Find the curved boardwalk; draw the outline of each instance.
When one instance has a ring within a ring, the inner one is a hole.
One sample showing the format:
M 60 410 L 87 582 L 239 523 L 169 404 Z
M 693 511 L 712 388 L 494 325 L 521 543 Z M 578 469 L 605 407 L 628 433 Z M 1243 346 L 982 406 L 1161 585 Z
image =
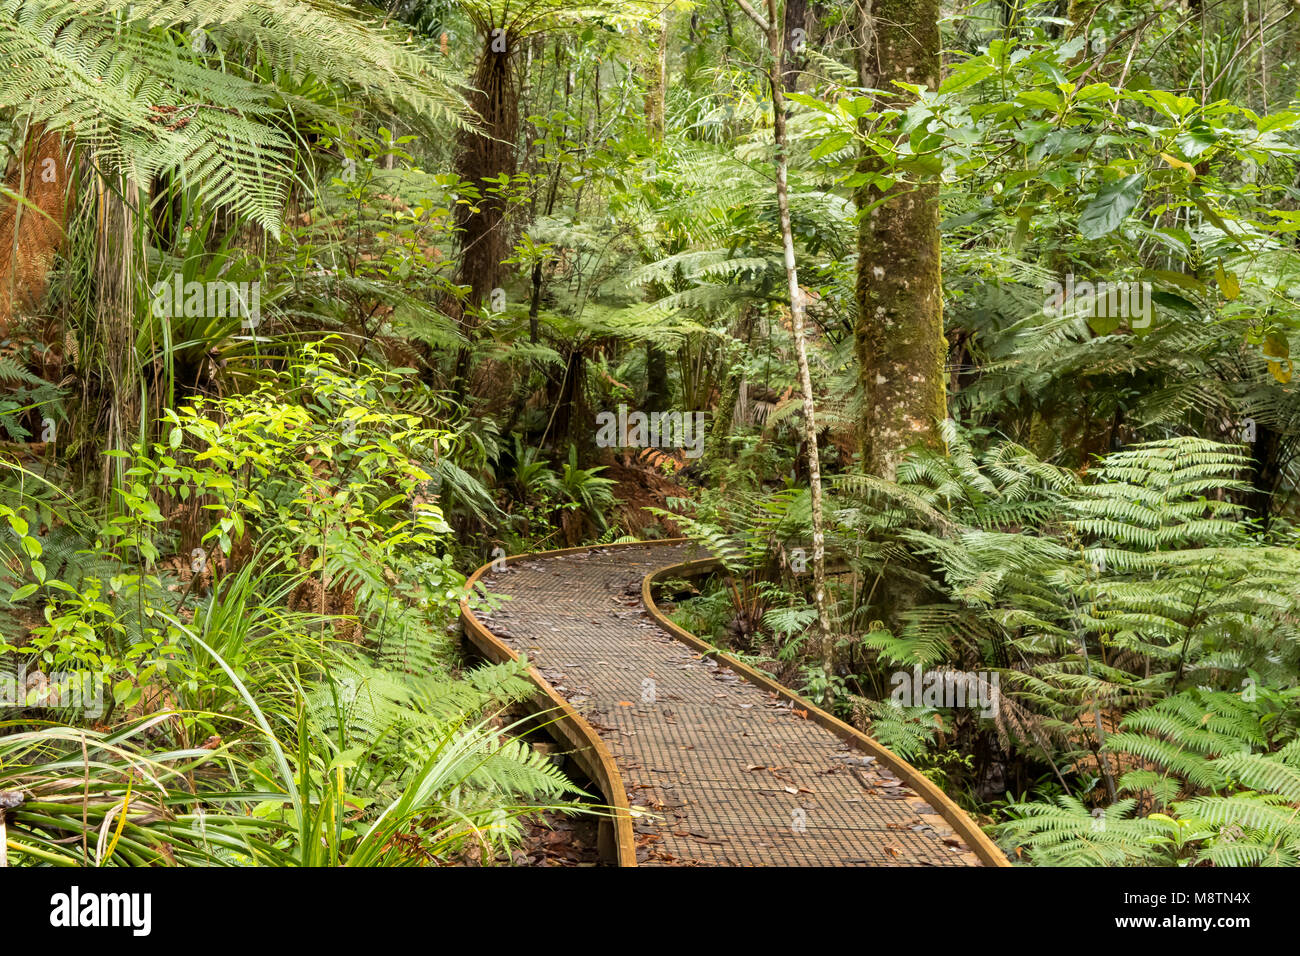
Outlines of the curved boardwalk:
M 515 558 L 504 572 L 483 568 L 482 582 L 489 593 L 511 596 L 497 611 L 476 616 L 490 634 L 517 654 L 525 654 L 552 691 L 580 714 L 600 738 L 593 748 L 612 758 L 632 812 L 635 855 L 638 865 L 753 865 L 980 866 L 982 862 L 951 830 L 947 821 L 879 760 L 848 744 L 797 706 L 678 640 L 659 625 L 641 602 L 642 580 L 651 572 L 701 556 L 690 544 L 676 543 L 590 550 Z

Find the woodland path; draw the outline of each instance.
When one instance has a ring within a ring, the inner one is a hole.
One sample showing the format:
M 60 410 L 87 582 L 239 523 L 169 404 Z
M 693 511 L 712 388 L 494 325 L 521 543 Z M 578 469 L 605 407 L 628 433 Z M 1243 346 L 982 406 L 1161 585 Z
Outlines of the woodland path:
M 526 654 L 545 705 L 561 715 L 555 725 L 611 805 L 624 810 L 615 823 L 610 855 L 623 865 L 950 866 L 1006 865 L 1005 858 L 966 815 L 915 770 L 880 745 L 736 661 L 713 651 L 666 619 L 650 598 L 650 578 L 689 573 L 701 553 L 685 541 L 601 547 L 514 557 L 503 571 L 486 564 L 475 576 L 490 594 L 510 596 L 495 612 L 462 611 L 468 637 L 494 660 Z

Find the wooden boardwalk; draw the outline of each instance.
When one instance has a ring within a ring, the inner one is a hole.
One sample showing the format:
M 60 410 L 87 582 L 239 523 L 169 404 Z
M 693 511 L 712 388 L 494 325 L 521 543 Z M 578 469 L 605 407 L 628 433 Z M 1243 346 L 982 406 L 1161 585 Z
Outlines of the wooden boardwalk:
M 962 813 L 922 779 L 916 787 L 929 790 L 929 803 L 891 769 L 916 772 L 872 741 L 848 742 L 818 720 L 833 721 L 803 702 L 792 701 L 674 637 L 642 603 L 642 583 L 648 574 L 701 556 L 690 544 L 669 543 L 518 557 L 505 570 L 479 569 L 486 591 L 511 597 L 495 613 L 466 614 L 467 633 L 492 657 L 510 656 L 494 644 L 528 657 L 540 687 L 582 717 L 564 721 L 599 739 L 590 742 L 589 766 L 612 765 L 598 782 L 624 791 L 632 822 L 622 827 L 620 862 L 639 865 L 936 866 L 1005 865 L 997 851 L 962 815 L 957 825 L 979 845 L 976 853 L 953 832 L 954 814 Z M 612 804 L 622 804 L 622 794 L 605 794 Z

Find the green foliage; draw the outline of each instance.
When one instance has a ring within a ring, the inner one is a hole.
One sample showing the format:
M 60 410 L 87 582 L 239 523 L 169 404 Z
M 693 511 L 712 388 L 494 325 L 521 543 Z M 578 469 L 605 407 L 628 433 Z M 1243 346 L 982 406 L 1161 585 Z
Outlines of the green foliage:
M 97 718 L 31 690 L 0 738 L 0 785 L 25 794 L 5 820 L 18 863 L 357 865 L 493 861 L 508 849 L 535 803 L 568 804 L 575 791 L 501 716 L 528 688 L 516 666 L 459 669 L 453 631 L 466 570 L 495 553 L 681 532 L 723 564 L 711 577 L 666 585 L 681 624 L 817 697 L 919 766 L 971 809 L 995 813 L 999 840 L 1024 863 L 1073 865 L 1295 865 L 1296 714 L 1300 405 L 1293 381 L 1299 132 L 1287 18 L 1261 20 L 1243 5 L 1071 4 L 1085 23 L 1038 5 L 975 1 L 943 11 L 943 71 L 930 85 L 863 86 L 856 13 L 832 6 L 806 11 L 807 45 L 788 49 L 787 209 L 805 315 L 824 498 L 834 668 L 824 668 L 814 609 L 812 503 L 781 214 L 771 175 L 773 106 L 762 38 L 731 6 L 645 4 L 417 0 L 374 12 L 328 0 L 0 0 L 0 99 L 11 158 L 3 199 L 27 206 L 21 148 L 44 129 L 72 151 L 63 240 L 29 251 L 14 230 L 15 270 L 49 271 L 51 294 L 14 304 L 0 348 L 0 674 L 91 672 L 106 704 Z M 936 206 L 950 419 L 887 480 L 856 464 L 869 416 L 858 382 L 871 327 L 858 305 L 881 275 L 858 256 L 858 231 L 900 193 Z M 593 409 L 709 411 L 705 459 L 614 460 L 590 445 Z M 888 685 L 915 670 L 996 675 L 1001 689 L 992 709 L 895 705 Z M 259 281 L 265 320 L 152 309 L 158 282 Z M 504 262 L 476 265 L 466 219 L 499 211 Z M 1115 316 L 1079 284 L 1132 283 L 1149 310 Z M 482 126 L 519 132 L 484 169 Z M 627 487 L 661 525 L 645 526 L 617 497 Z M 89 795 L 79 817 L 65 791 L 74 776 Z
M 403 390 L 402 375 L 341 361 L 327 350 L 307 345 L 284 393 L 269 384 L 217 403 L 201 401 L 164 413 L 167 438 L 147 451 L 137 448 L 114 512 L 99 520 L 18 490 L 16 509 L 0 505 L 32 579 L 7 598 L 16 610 L 40 600 L 45 622 L 6 647 L 6 659 L 53 674 L 87 674 L 86 700 L 31 698 L 34 709 L 0 737 L 0 788 L 22 792 L 23 804 L 8 816 L 11 856 L 19 865 L 90 862 L 73 843 L 83 831 L 96 862 L 129 865 L 395 865 L 439 863 L 473 850 L 489 863 L 520 835 L 517 819 L 544 805 L 570 810 L 575 789 L 552 764 L 521 741 L 502 741 L 496 715 L 532 691 L 519 664 L 484 667 L 455 678 L 447 625 L 456 611 L 464 582 L 444 550 L 449 530 L 436 503 L 419 495 L 431 476 L 419 463 L 447 453 L 455 434 L 386 406 Z M 96 538 L 92 551 L 103 568 L 65 557 L 50 565 L 57 572 L 80 564 L 76 587 L 51 574 L 40 560 L 47 550 L 23 513 L 44 517 L 46 542 L 77 529 Z M 146 718 L 128 714 L 110 732 L 40 728 L 53 702 L 78 719 L 107 690 L 107 710 L 89 714 L 107 723 L 124 710 L 162 711 Z M 94 800 L 83 815 L 58 802 L 70 762 L 83 761 L 83 742 L 95 759 Z M 176 582 L 174 523 L 189 513 L 194 541 L 187 586 Z M 142 784 L 120 770 L 125 764 L 155 769 Z M 330 593 L 348 594 L 348 619 L 342 618 Z M 341 626 L 361 628 L 352 640 L 339 640 Z
M 0 54 L 11 66 L 0 81 L 0 106 L 27 112 L 33 122 L 70 133 L 107 168 L 145 184 L 155 173 L 177 168 L 216 205 L 230 205 L 273 232 L 278 231 L 296 143 L 281 125 L 296 109 L 321 118 L 333 110 L 298 94 L 293 84 L 308 81 L 355 86 L 391 103 L 402 103 L 425 115 L 461 118 L 463 110 L 455 82 L 420 49 L 340 4 L 280 0 L 192 3 L 175 0 L 77 0 L 8 0 L 0 6 Z M 254 69 L 235 68 L 245 50 L 253 51 Z

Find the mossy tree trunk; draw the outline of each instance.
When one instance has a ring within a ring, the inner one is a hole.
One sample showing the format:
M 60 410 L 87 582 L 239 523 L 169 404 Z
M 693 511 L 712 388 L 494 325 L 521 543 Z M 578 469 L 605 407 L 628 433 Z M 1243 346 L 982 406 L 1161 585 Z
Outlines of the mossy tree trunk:
M 666 8 L 660 15 L 653 31 L 654 45 L 646 49 L 644 56 L 644 83 L 645 89 L 644 102 L 647 133 L 655 143 L 661 142 L 664 134 L 667 67 L 667 46 L 670 11 Z
M 915 445 L 940 446 L 939 424 L 946 416 L 945 365 L 947 346 L 943 333 L 938 185 L 896 183 L 884 192 L 874 186 L 859 189 L 856 200 L 863 213 L 859 224 L 856 293 L 858 316 L 854 335 L 866 412 L 860 428 L 863 464 L 868 473 L 893 479 L 904 450 Z M 871 21 L 860 24 L 859 72 L 863 85 L 889 89 L 894 80 L 936 88 L 940 77 L 939 0 L 875 0 Z M 863 170 L 885 173 L 881 160 L 868 153 L 859 164 Z
M 756 309 L 747 303 L 742 308 L 733 337 L 726 341 L 721 348 L 719 397 L 705 448 L 705 461 L 709 469 L 717 476 L 725 475 L 725 463 L 730 456 L 732 428 L 747 356 L 756 318 Z

